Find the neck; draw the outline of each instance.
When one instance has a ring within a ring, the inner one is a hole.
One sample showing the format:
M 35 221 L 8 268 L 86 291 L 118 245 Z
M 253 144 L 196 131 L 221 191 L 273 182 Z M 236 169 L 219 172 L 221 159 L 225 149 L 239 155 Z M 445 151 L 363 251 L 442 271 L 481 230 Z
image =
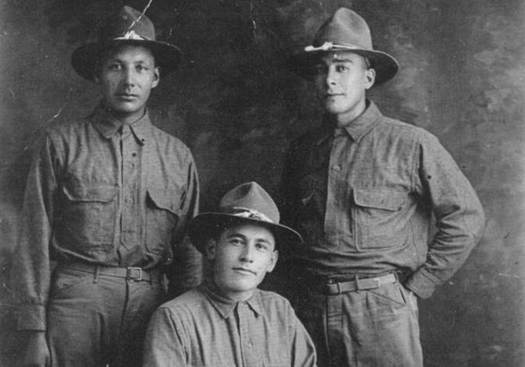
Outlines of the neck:
M 139 120 L 145 115 L 146 111 L 147 110 L 143 109 L 132 114 L 120 113 L 119 112 L 109 108 L 107 108 L 107 110 L 111 115 L 112 116 L 123 124 L 123 125 L 126 124 L 130 125 Z
M 232 291 L 223 287 L 221 287 L 214 281 L 212 281 L 212 289 L 219 295 L 231 301 L 236 302 L 240 302 L 245 301 L 250 298 L 251 298 L 255 291 L 255 289 L 253 289 L 246 291 Z
M 245 301 L 250 298 L 251 298 L 254 292 L 254 290 L 242 292 L 225 292 L 224 290 L 220 290 L 221 294 L 226 298 L 232 301 L 236 302 L 240 302 Z

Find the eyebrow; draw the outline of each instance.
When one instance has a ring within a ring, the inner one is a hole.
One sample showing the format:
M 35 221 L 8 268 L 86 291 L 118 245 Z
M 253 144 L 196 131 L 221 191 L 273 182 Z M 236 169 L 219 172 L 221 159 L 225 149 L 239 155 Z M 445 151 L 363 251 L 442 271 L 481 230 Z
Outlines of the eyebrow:
M 239 237 L 243 239 L 243 240 L 247 240 L 247 237 L 240 233 L 234 232 L 225 237 L 228 239 L 235 237 Z M 269 244 L 267 245 L 272 245 L 272 241 L 269 240 L 269 239 L 258 237 L 260 238 L 256 238 L 256 241 L 262 243 Z
M 117 56 L 113 56 L 106 58 L 106 62 L 117 62 L 124 63 L 125 61 Z M 134 64 L 144 63 L 148 63 L 148 60 L 143 59 L 139 59 L 132 62 Z
M 330 61 L 335 62 L 345 62 L 354 63 L 354 60 L 343 58 L 345 59 L 339 58 L 333 57 L 335 58 L 330 59 Z

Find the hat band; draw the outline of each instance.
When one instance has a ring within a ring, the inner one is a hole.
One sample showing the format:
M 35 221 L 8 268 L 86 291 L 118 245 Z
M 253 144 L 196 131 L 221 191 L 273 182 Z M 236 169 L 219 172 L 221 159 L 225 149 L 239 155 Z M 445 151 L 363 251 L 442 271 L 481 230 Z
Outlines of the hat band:
M 254 219 L 270 223 L 274 223 L 274 221 L 264 214 L 256 210 L 242 207 L 232 207 L 228 209 L 232 211 L 227 213 L 237 217 L 250 219 Z
M 114 40 L 149 40 L 149 39 L 138 34 L 133 30 L 131 30 L 127 32 L 122 36 L 114 38 Z
M 330 51 L 336 49 L 344 49 L 348 50 L 363 49 L 363 47 L 361 47 L 354 45 L 347 45 L 335 44 L 331 42 L 324 42 L 321 46 L 317 47 L 310 45 L 305 47 L 304 50 L 306 52 Z

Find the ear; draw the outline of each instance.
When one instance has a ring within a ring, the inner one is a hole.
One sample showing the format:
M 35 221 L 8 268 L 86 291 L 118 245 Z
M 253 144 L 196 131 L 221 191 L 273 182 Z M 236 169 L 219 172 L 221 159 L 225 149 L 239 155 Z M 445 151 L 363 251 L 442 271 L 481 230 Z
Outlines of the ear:
M 160 78 L 160 69 L 159 67 L 155 67 L 154 69 L 154 73 L 153 78 L 152 88 L 154 88 L 159 84 Z
M 207 260 L 211 261 L 215 259 L 216 253 L 216 251 L 217 241 L 213 239 L 209 239 L 206 244 L 205 249 L 205 253 Z
M 272 253 L 272 258 L 271 256 L 269 267 L 268 265 L 267 272 L 269 273 L 273 271 L 277 263 L 278 258 L 279 254 L 278 250 L 274 250 Z
M 365 87 L 366 90 L 370 89 L 374 84 L 375 83 L 376 73 L 375 69 L 371 68 L 365 70 L 365 76 L 366 80 Z

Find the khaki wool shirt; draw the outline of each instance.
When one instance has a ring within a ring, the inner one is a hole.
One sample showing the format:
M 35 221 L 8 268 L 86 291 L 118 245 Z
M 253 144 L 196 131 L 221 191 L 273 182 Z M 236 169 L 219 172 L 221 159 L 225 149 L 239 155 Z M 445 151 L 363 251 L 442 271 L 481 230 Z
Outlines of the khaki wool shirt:
M 315 347 L 310 337 L 287 300 L 276 293 L 258 290 L 246 301 L 236 302 L 221 296 L 215 287 L 204 284 L 188 292 L 161 306 L 153 315 L 147 331 L 143 365 L 150 367 L 199 367 L 203 366 L 216 367 L 316 367 Z
M 23 207 L 18 245 L 13 258 L 12 283 L 20 303 L 18 325 L 20 330 L 45 330 L 46 310 L 53 265 L 79 262 L 118 267 L 141 267 L 145 269 L 161 268 L 167 272 L 173 292 L 180 292 L 198 284 L 201 270 L 200 254 L 191 246 L 183 244 L 183 237 L 187 222 L 197 213 L 199 200 L 199 187 L 196 168 L 190 151 L 182 142 L 153 126 L 147 113 L 139 120 L 130 125 L 123 125 L 100 106 L 88 118 L 60 123 L 49 128 L 29 173 Z
M 283 173 L 283 222 L 300 231 L 307 244 L 293 254 L 295 268 L 301 273 L 320 279 L 352 277 L 357 274 L 373 275 L 400 270 L 410 275 L 404 285 L 421 297 L 429 297 L 436 286 L 448 280 L 464 261 L 480 238 L 484 228 L 484 213 L 476 193 L 451 156 L 432 134 L 420 128 L 384 116 L 373 102 L 367 101 L 367 109 L 346 128 L 334 129 L 325 125 L 292 143 Z M 435 234 L 431 234 L 433 216 L 435 220 Z

